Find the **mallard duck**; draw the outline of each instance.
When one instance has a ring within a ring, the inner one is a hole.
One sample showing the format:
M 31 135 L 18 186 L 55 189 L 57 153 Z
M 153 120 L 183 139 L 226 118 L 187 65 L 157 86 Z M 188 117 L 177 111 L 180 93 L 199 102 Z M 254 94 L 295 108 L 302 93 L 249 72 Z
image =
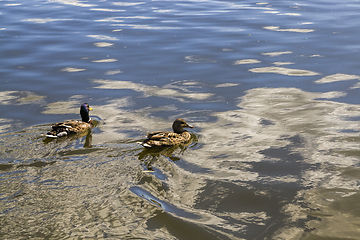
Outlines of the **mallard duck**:
M 138 143 L 147 148 L 157 148 L 168 147 L 176 145 L 183 144 L 187 142 L 191 139 L 191 137 L 190 133 L 186 130 L 183 129 L 186 128 L 193 128 L 193 126 L 187 124 L 183 119 L 179 118 L 174 121 L 172 126 L 173 130 L 173 132 L 167 131 L 161 131 L 150 133 L 147 134 L 147 139 L 142 142 Z
M 71 120 L 59 123 L 56 123 L 56 124 L 52 126 L 52 130 L 51 131 L 47 133 L 46 137 L 53 138 L 58 138 L 78 133 L 83 132 L 93 127 L 93 122 L 89 116 L 89 111 L 92 110 L 87 103 L 83 103 L 80 108 L 80 114 L 82 119 L 81 121 L 77 120 Z

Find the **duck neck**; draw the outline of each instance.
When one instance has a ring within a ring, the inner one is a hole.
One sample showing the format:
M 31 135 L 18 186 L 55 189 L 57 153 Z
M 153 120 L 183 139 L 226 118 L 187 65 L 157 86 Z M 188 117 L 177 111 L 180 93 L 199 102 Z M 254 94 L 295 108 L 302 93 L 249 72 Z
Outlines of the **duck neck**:
M 87 109 L 84 107 L 82 107 L 80 113 L 81 117 L 83 122 L 89 122 L 90 120 L 89 114 Z
M 90 120 L 89 116 L 85 117 L 82 117 L 82 121 L 85 122 L 89 122 L 91 119 Z
M 184 132 L 185 132 L 187 131 L 182 128 L 180 129 L 173 128 L 173 131 L 176 133 L 180 134 Z

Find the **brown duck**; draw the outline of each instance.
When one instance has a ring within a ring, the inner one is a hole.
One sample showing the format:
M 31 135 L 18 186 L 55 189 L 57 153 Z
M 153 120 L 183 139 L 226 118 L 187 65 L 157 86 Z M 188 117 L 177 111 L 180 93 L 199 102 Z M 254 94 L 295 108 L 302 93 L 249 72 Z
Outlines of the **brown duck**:
M 150 133 L 147 134 L 147 139 L 142 142 L 138 143 L 147 148 L 157 148 L 168 147 L 176 145 L 183 144 L 187 142 L 191 139 L 191 137 L 190 133 L 186 130 L 183 129 L 186 128 L 193 128 L 193 126 L 189 125 L 182 119 L 176 119 L 173 124 L 172 126 L 173 130 L 173 132 L 167 131 L 161 131 Z
M 47 133 L 46 137 L 53 138 L 58 138 L 87 131 L 93 127 L 93 122 L 89 116 L 89 111 L 92 110 L 87 103 L 83 103 L 80 108 L 80 114 L 82 119 L 81 121 L 77 120 L 71 120 L 59 123 L 56 123 L 56 124 L 52 126 L 52 130 L 51 131 Z

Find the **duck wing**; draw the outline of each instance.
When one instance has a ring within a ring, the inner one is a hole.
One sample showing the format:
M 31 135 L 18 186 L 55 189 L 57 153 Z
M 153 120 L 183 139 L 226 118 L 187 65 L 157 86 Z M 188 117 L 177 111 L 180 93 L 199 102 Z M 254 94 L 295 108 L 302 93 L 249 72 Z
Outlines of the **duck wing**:
M 147 135 L 147 139 L 150 140 L 156 140 L 167 139 L 175 136 L 176 133 L 163 131 L 159 131 L 159 132 L 148 133 Z

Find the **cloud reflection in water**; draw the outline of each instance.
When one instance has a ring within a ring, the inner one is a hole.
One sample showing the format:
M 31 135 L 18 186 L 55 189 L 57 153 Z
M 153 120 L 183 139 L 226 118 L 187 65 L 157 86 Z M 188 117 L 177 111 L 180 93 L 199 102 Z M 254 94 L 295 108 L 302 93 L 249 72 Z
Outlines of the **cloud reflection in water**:
M 281 67 L 264 67 L 260 68 L 255 68 L 248 70 L 255 73 L 274 73 L 291 76 L 308 76 L 319 75 L 319 73 L 307 70 L 296 69 L 292 69 Z
M 94 84 L 95 83 L 101 84 L 94 88 L 105 89 L 128 89 L 143 93 L 148 96 L 156 96 L 161 97 L 176 98 L 181 101 L 185 101 L 186 99 L 201 100 L 205 100 L 210 98 L 214 94 L 208 93 L 185 92 L 183 87 L 182 89 L 183 91 L 174 88 L 175 86 L 170 87 L 171 85 L 163 87 L 158 87 L 135 83 L 128 81 L 121 81 L 109 80 L 97 79 L 99 80 L 94 80 Z
M 339 175 L 347 168 L 351 169 L 358 164 L 359 148 L 360 140 L 356 140 L 360 127 L 357 121 L 350 120 L 360 118 L 360 106 L 336 102 L 330 99 L 346 94 L 339 92 L 313 93 L 294 88 L 258 88 L 249 90 L 246 95 L 239 99 L 238 110 L 213 113 L 218 121 L 197 123 L 202 128 L 200 140 L 201 148 L 190 152 L 183 159 L 201 167 L 208 167 L 213 174 L 196 174 L 197 178 L 212 179 L 212 181 L 230 181 L 234 183 L 254 185 L 265 184 L 293 184 L 299 186 L 298 196 L 299 204 L 287 204 L 283 208 L 289 222 L 295 222 L 302 219 L 306 219 L 306 215 L 300 211 L 320 212 L 336 212 L 335 204 L 321 204 L 325 190 L 320 189 L 336 189 L 340 192 L 345 191 L 352 191 L 353 195 L 359 191 L 359 177 L 350 179 L 345 175 Z M 301 228 L 284 228 L 277 232 L 279 237 L 285 234 L 292 236 L 304 233 Z M 331 226 L 341 222 L 346 215 L 346 211 L 342 214 L 337 213 L 325 221 Z M 334 201 L 340 203 L 351 197 L 346 195 L 342 198 L 335 198 Z M 306 202 L 312 208 L 302 206 L 302 196 L 305 196 Z M 346 221 L 355 224 L 357 220 L 348 216 Z M 319 231 L 320 235 L 331 236 L 325 231 Z M 320 222 L 310 222 L 314 226 L 318 226 Z M 316 199 L 310 196 L 311 192 L 315 192 Z M 194 190 L 200 188 L 193 183 Z M 310 191 L 302 188 L 312 187 Z M 277 173 L 276 168 L 283 168 Z M 352 225 L 351 230 L 357 229 Z M 353 129 L 348 133 L 346 129 Z M 329 229 L 322 224 L 322 228 Z M 353 237 L 359 232 L 355 231 Z M 357 155 L 352 154 L 356 150 Z M 310 209 L 319 209 L 315 211 Z
M 340 92 L 313 93 L 294 88 L 254 88 L 238 99 L 237 110 L 207 112 L 215 121 L 194 122 L 198 136 L 198 144 L 182 153 L 174 152 L 181 161 L 174 161 L 166 155 L 155 155 L 154 172 L 143 172 L 138 154 L 143 150 L 133 142 L 135 137 L 162 126 L 170 125 L 169 121 L 147 116 L 152 113 L 158 109 L 127 110 L 132 103 L 130 98 L 110 100 L 99 106 L 93 105 L 93 115 L 100 117 L 103 123 L 93 135 L 91 152 L 76 148 L 77 144 L 64 141 L 54 149 L 36 142 L 35 149 L 25 147 L 18 156 L 26 159 L 41 158 L 44 153 L 36 148 L 48 148 L 49 158 L 53 160 L 52 154 L 59 160 L 52 166 L 61 169 L 55 179 L 63 178 L 64 182 L 47 183 L 59 189 L 58 204 L 46 202 L 52 209 L 68 205 L 69 217 L 87 218 L 82 213 L 75 213 L 68 201 L 75 202 L 77 211 L 84 209 L 84 202 L 62 185 L 71 186 L 78 191 L 78 195 L 94 204 L 107 206 L 102 212 L 113 214 L 116 219 L 126 216 L 127 226 L 122 229 L 128 231 L 138 225 L 138 214 L 142 214 L 150 225 L 154 222 L 150 216 L 159 206 L 146 203 L 127 187 L 136 184 L 176 210 L 166 214 L 187 223 L 194 221 L 196 225 L 223 233 L 246 232 L 249 226 L 261 228 L 273 220 L 273 214 L 268 211 L 268 204 L 285 216 L 287 225 L 276 232 L 277 236 L 293 236 L 303 233 L 303 228 L 288 227 L 311 216 L 320 216 L 324 221 L 307 221 L 308 225 L 314 227 L 321 225 L 321 230 L 312 233 L 325 236 L 327 228 L 322 222 L 332 226 L 341 221 L 350 223 L 350 231 L 356 222 L 350 210 L 343 207 L 340 214 L 335 203 L 343 204 L 356 198 L 359 190 L 359 180 L 354 167 L 358 162 L 360 138 L 356 135 L 360 128 L 355 119 L 360 117 L 360 106 L 336 102 L 331 100 L 346 93 Z M 100 89 L 131 89 L 142 93 L 146 96 L 174 97 L 180 101 L 195 95 L 194 100 L 208 99 L 197 96 L 197 92 L 189 91 L 189 87 L 198 86 L 196 81 L 175 82 L 160 88 L 125 81 L 95 80 Z M 87 96 L 77 95 L 67 101 L 48 104 L 43 114 L 78 113 L 78 104 Z M 97 195 L 103 189 L 107 189 L 106 200 L 112 204 L 104 204 L 100 198 L 86 197 L 87 193 Z M 15 100 L 13 93 L 4 93 L 3 101 L 7 104 Z M 54 180 L 52 174 L 44 168 L 45 175 L 42 179 Z M 199 217 L 195 220 L 177 212 L 187 212 Z M 276 192 L 285 187 L 292 188 L 291 192 Z M 70 223 L 85 224 L 74 220 L 65 219 Z M 108 231 L 121 231 L 117 228 L 107 227 Z M 218 87 L 230 87 L 234 84 L 225 84 Z M 36 128 L 24 131 L 35 133 Z M 66 107 L 60 113 L 58 106 Z M 65 226 L 65 232 L 72 227 Z M 285 198 L 280 203 L 278 197 Z M 46 189 L 47 185 L 38 185 Z M 76 165 L 84 165 L 83 169 Z M 107 222 L 100 216 L 101 221 Z M 331 218 L 324 215 L 331 214 Z

